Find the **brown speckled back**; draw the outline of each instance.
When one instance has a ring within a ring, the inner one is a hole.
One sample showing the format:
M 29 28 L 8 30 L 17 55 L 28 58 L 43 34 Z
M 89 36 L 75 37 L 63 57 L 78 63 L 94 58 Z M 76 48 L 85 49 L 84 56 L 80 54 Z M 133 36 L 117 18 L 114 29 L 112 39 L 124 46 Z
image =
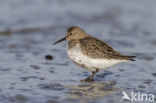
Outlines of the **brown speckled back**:
M 115 59 L 121 59 L 119 60 L 125 59 L 129 59 L 129 57 L 122 55 L 116 51 L 112 49 L 112 48 L 102 41 L 97 39 L 98 38 L 95 38 L 91 36 L 88 36 L 84 38 L 79 40 L 80 42 L 80 46 L 83 54 L 88 56 L 92 58 L 100 58 Z

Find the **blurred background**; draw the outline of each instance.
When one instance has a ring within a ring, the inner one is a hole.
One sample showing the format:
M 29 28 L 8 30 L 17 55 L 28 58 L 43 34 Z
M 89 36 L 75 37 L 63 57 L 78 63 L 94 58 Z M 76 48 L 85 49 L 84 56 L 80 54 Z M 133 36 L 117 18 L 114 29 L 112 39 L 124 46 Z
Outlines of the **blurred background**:
M 131 91 L 139 91 L 145 93 L 152 93 L 156 95 L 155 91 L 156 89 L 156 34 L 156 5 L 155 7 L 156 1 L 134 0 L 91 0 L 0 0 L 0 68 L 0 103 L 74 103 L 72 102 L 79 103 L 121 103 L 122 91 L 130 92 Z M 74 25 L 78 26 L 86 30 L 87 33 L 99 38 L 107 43 L 117 50 L 124 54 L 137 56 L 136 61 L 117 65 L 105 71 L 99 72 L 96 76 L 96 81 L 91 83 L 80 82 L 80 80 L 86 78 L 90 73 L 72 63 L 66 54 L 66 42 L 63 42 L 54 46 L 52 44 L 57 40 L 65 36 L 67 28 Z

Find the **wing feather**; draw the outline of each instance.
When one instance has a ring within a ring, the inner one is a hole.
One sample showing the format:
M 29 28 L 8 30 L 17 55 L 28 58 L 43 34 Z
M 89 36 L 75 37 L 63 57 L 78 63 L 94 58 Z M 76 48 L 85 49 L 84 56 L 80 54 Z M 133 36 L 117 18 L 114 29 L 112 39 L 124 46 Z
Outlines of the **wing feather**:
M 130 58 L 128 58 L 132 56 L 127 57 L 129 56 L 127 56 L 121 55 L 121 54 L 112 48 L 104 42 L 100 40 L 99 40 L 96 38 L 89 36 L 87 37 L 86 37 L 82 39 L 79 40 L 80 46 L 83 54 L 93 58 L 101 58 L 114 59 L 118 59 L 123 60 L 121 59 L 128 60 L 134 60 Z

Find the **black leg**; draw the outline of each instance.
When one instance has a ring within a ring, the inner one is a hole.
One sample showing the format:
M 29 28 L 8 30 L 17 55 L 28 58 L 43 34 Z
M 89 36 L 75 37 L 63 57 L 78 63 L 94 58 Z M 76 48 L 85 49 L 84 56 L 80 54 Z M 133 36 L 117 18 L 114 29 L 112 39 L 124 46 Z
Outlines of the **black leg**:
M 92 80 L 94 80 L 94 76 L 96 73 L 97 72 L 93 71 L 91 77 Z
M 96 69 L 96 71 L 93 71 L 91 76 L 90 76 L 85 79 L 80 81 L 92 82 L 94 81 L 94 78 L 95 74 L 100 70 Z
M 96 69 L 96 71 L 93 71 L 91 77 L 92 80 L 94 80 L 95 73 L 96 74 L 99 70 L 100 69 Z

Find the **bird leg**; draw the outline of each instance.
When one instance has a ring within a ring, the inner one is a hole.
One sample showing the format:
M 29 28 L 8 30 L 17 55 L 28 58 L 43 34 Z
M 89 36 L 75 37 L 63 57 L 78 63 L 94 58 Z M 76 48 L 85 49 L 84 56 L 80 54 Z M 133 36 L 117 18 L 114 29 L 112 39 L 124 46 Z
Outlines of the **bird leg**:
M 93 71 L 91 77 L 92 80 L 94 80 L 95 73 L 96 74 L 99 70 L 100 69 L 96 69 L 96 71 Z
M 96 71 L 92 71 L 92 75 L 81 81 L 92 82 L 94 81 L 94 78 L 95 74 L 100 70 L 96 69 Z

